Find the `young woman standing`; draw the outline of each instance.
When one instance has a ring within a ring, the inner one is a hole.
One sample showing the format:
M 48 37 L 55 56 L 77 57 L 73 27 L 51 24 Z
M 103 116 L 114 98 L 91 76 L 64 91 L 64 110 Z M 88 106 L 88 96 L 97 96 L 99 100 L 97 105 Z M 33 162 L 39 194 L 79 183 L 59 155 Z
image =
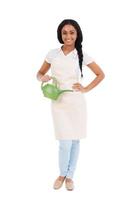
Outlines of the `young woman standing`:
M 58 189 L 62 186 L 64 181 L 67 190 L 74 190 L 74 185 L 73 178 L 79 154 L 80 143 L 80 139 L 84 138 L 86 137 L 87 119 L 87 111 L 86 102 L 85 98 L 84 93 L 88 92 L 100 83 L 104 78 L 104 74 L 102 70 L 95 62 L 91 57 L 82 50 L 82 45 L 83 37 L 81 29 L 79 25 L 75 20 L 69 19 L 64 19 L 59 25 L 57 31 L 57 36 L 59 41 L 62 45 L 61 47 L 56 49 L 50 50 L 46 56 L 45 60 L 37 74 L 38 80 L 45 82 L 50 81 L 52 77 L 46 74 L 51 67 L 51 74 L 57 79 L 61 89 L 73 89 L 73 92 L 69 92 L 63 93 L 57 101 L 52 100 L 51 103 L 52 115 L 55 133 L 56 139 L 59 140 L 59 163 L 60 173 L 58 177 L 54 183 L 54 189 Z M 92 82 L 85 86 L 80 83 L 80 74 L 83 78 L 82 69 L 83 64 L 89 68 L 95 73 L 96 77 Z

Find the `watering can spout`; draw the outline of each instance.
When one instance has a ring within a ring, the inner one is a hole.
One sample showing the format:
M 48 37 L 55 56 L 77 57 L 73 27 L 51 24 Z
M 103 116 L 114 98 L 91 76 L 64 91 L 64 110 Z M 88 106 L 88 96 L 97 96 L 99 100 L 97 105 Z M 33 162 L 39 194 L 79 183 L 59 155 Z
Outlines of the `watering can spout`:
M 61 94 L 65 92 L 73 92 L 73 90 L 67 89 L 63 90 L 61 90 L 60 89 L 59 94 Z

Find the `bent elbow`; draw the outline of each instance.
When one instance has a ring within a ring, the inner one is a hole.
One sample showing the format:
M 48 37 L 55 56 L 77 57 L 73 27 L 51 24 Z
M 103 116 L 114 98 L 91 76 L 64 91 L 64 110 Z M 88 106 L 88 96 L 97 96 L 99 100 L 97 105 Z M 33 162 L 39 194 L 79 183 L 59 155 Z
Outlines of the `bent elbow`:
M 102 81 L 105 77 L 105 74 L 103 72 L 100 74 L 100 75 Z
M 105 74 L 103 72 L 102 78 L 103 76 L 103 80 L 105 78 Z

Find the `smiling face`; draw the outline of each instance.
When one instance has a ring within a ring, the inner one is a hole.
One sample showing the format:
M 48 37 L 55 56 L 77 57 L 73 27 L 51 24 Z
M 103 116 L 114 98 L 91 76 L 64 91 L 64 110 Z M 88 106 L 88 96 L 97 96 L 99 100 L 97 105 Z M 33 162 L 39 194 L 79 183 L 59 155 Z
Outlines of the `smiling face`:
M 64 43 L 64 45 L 71 46 L 75 46 L 75 42 L 77 38 L 77 32 L 75 28 L 71 25 L 65 25 L 62 29 L 61 31 L 62 39 Z

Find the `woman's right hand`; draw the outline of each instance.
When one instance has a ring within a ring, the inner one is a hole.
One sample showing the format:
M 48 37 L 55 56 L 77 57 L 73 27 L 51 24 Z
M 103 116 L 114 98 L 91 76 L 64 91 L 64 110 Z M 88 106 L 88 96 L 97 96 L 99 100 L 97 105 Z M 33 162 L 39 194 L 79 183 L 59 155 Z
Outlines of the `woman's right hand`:
M 39 79 L 43 82 L 47 82 L 52 79 L 51 76 L 47 75 L 44 75 Z

